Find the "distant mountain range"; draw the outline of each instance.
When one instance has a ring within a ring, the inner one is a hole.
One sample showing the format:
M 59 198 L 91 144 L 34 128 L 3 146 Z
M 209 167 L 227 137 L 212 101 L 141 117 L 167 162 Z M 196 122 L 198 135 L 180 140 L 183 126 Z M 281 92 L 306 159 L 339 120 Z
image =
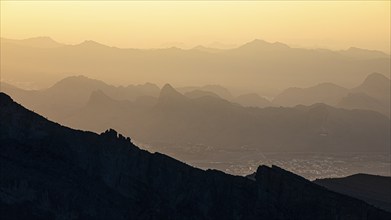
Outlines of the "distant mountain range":
M 208 92 L 202 92 L 195 90 L 191 93 L 182 94 L 168 84 L 160 90 L 155 85 L 149 85 L 122 87 L 115 87 L 84 77 L 71 77 L 63 80 L 46 90 L 36 91 L 19 90 L 3 84 L 3 91 L 7 92 L 29 108 L 53 120 L 74 128 L 101 132 L 110 127 L 114 128 L 124 134 L 132 137 L 137 141 L 157 146 L 176 145 L 202 144 L 216 149 L 238 149 L 242 148 L 266 151 L 330 151 L 334 152 L 347 151 L 377 151 L 388 152 L 390 143 L 390 119 L 376 112 L 364 110 L 349 110 L 332 107 L 324 104 L 314 104 L 309 106 L 256 108 L 252 107 L 245 107 L 221 98 Z
M 284 91 L 273 99 L 273 104 L 283 106 L 310 105 L 317 103 L 323 103 L 334 106 L 349 109 L 364 109 L 376 111 L 390 117 L 391 84 L 391 80 L 382 74 L 376 73 L 372 73 L 366 77 L 364 81 L 358 86 L 351 89 L 345 88 L 332 83 L 325 83 L 307 88 L 289 88 Z
M 152 154 L 137 147 L 127 138 L 110 129 L 100 135 L 90 132 L 74 130 L 47 120 L 43 117 L 24 108 L 4 93 L 0 93 L 0 163 L 0 212 L 3 219 L 188 219 L 374 219 L 379 220 L 391 218 L 391 213 L 386 212 L 351 197 L 332 192 L 301 177 L 277 167 L 259 166 L 253 180 L 244 177 L 228 175 L 219 171 L 211 170 L 204 171 L 190 166 L 159 153 Z M 171 92 L 169 87 L 163 90 Z
M 33 91 L 20 89 L 7 83 L 1 83 L 1 90 L 7 92 L 12 95 L 15 99 L 19 101 L 29 108 L 42 114 L 54 120 L 59 121 L 78 110 L 88 102 L 92 92 L 99 90 L 110 96 L 117 100 L 127 100 L 134 101 L 142 97 L 157 97 L 161 89 L 154 84 L 147 83 L 142 85 L 129 85 L 125 87 L 116 87 L 105 83 L 101 81 L 92 79 L 82 76 L 73 76 L 62 79 L 47 89 Z
M 367 174 L 356 174 L 351 176 L 340 178 L 317 179 L 314 182 L 329 189 L 330 190 L 354 197 L 367 202 L 367 203 L 391 212 L 391 177 L 371 175 Z
M 255 40 L 233 49 L 217 50 L 212 50 L 196 48 L 187 50 L 176 48 L 154 49 L 147 50 L 135 49 L 124 49 L 111 47 L 92 41 L 86 41 L 77 45 L 60 45 L 51 39 L 42 37 L 24 40 L 17 40 L 1 39 L 1 64 L 2 79 L 11 82 L 33 82 L 42 87 L 50 85 L 66 76 L 83 74 L 92 78 L 101 79 L 111 84 L 128 84 L 136 82 L 155 82 L 159 84 L 170 82 L 176 85 L 201 85 L 218 83 L 230 87 L 245 88 L 267 96 L 274 96 L 276 91 L 293 86 L 306 87 L 313 85 L 319 82 L 334 82 L 345 87 L 351 87 L 355 85 L 370 72 L 377 72 L 390 75 L 390 56 L 382 52 L 353 48 L 343 51 L 335 51 L 320 49 L 311 49 L 293 48 L 279 42 L 271 43 L 260 40 Z

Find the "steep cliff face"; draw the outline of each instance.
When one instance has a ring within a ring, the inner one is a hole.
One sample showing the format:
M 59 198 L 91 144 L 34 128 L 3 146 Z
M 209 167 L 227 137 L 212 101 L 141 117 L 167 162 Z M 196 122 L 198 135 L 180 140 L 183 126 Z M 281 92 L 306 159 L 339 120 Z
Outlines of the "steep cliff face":
M 279 168 L 260 167 L 255 175 L 256 181 L 242 177 L 228 175 L 218 171 L 209 170 L 205 171 L 192 167 L 159 153 L 152 154 L 140 149 L 132 144 L 130 139 L 118 134 L 113 130 L 109 130 L 99 135 L 94 133 L 70 129 L 49 121 L 17 104 L 7 95 L 0 92 L 0 216 L 6 219 L 187 219 L 366 219 L 389 219 L 391 214 L 372 207 L 361 201 L 331 192 L 304 179 Z

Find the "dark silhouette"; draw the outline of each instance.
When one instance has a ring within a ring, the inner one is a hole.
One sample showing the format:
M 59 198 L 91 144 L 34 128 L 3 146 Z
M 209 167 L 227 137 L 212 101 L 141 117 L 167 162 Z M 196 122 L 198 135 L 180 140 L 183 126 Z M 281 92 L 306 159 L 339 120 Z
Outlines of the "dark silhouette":
M 115 130 L 109 130 L 99 135 L 94 133 L 70 129 L 50 121 L 22 107 L 5 94 L 0 92 L 0 163 L 0 214 L 3 219 L 51 219 L 55 218 L 90 219 L 374 219 L 378 220 L 391 218 L 391 214 L 369 205 L 359 200 L 330 191 L 294 174 L 276 167 L 259 167 L 253 180 L 243 177 L 228 175 L 218 171 L 196 169 L 162 154 L 143 151 L 131 143 L 130 139 L 117 134 Z
M 315 183 L 325 187 L 333 191 L 366 201 L 367 203 L 391 212 L 391 177 L 381 176 L 366 174 L 357 174 L 346 177 L 340 178 L 336 178 L 318 179 L 314 181 Z

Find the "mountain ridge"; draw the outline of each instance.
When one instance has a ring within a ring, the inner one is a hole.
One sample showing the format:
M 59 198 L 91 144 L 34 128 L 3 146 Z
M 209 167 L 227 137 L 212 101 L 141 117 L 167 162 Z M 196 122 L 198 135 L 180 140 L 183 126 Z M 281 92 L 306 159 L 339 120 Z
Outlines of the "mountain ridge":
M 360 218 L 365 219 L 388 219 L 391 214 L 375 208 L 359 200 L 331 192 L 304 179 L 277 167 L 268 168 L 263 166 L 258 167 L 256 182 L 243 177 L 227 175 L 222 172 L 212 170 L 202 171 L 159 153 L 152 154 L 133 145 L 130 138 L 125 137 L 110 129 L 101 134 L 71 129 L 49 121 L 17 104 L 7 95 L 0 93 L 0 116 L 5 119 L 0 125 L 0 138 L 2 142 L 0 153 L 2 165 L 0 175 L 0 205 L 2 213 L 6 218 L 64 218 L 71 216 L 77 219 L 126 219 L 130 216 L 139 219 L 182 219 L 187 218 L 210 219 L 222 218 L 227 219 L 253 219 L 266 218 L 283 219 L 290 218 L 311 219 L 315 218 L 328 219 L 335 217 L 342 219 Z M 25 212 L 20 212 L 21 207 Z
M 16 46 L 3 42 L 1 49 L 3 55 L 1 69 L 3 73 L 12 72 L 12 75 L 3 74 L 6 80 L 19 82 L 32 81 L 38 84 L 50 84 L 58 79 L 66 73 L 80 74 L 84 73 L 93 78 L 98 78 L 113 84 L 131 83 L 131 79 L 137 78 L 141 82 L 151 81 L 161 84 L 168 82 L 179 85 L 196 85 L 214 84 L 218 78 L 220 83 L 232 87 L 240 88 L 247 87 L 259 94 L 274 93 L 277 89 L 295 86 L 306 87 L 320 81 L 333 81 L 348 88 L 354 85 L 369 72 L 380 72 L 390 74 L 390 62 L 389 57 L 380 57 L 375 54 L 372 58 L 358 59 L 343 55 L 337 51 L 321 52 L 317 50 L 285 47 L 278 43 L 269 43 L 259 40 L 246 45 L 249 50 L 239 47 L 235 49 L 223 50 L 217 53 L 204 53 L 199 50 L 165 49 L 152 49 L 148 50 L 134 49 L 123 49 L 93 44 L 92 46 L 84 47 L 70 45 L 49 49 Z M 36 82 L 36 78 L 40 78 L 42 82 Z M 278 48 L 270 50 L 266 48 Z M 129 77 L 130 73 L 135 77 Z

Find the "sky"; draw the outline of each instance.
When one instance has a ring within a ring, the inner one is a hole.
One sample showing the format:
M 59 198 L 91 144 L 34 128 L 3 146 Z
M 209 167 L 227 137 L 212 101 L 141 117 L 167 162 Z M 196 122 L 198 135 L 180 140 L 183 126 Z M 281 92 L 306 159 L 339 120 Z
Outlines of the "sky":
M 352 46 L 369 49 L 379 50 L 390 53 L 390 1 L 328 1 L 299 2 L 285 1 L 272 2 L 262 1 L 250 1 L 244 2 L 226 1 L 189 1 L 185 2 L 175 1 L 168 2 L 158 1 L 135 2 L 131 1 L 5 1 L 1 0 L 1 37 L 16 39 L 22 39 L 40 36 L 48 36 L 59 42 L 70 44 L 75 44 L 88 40 L 93 40 L 107 45 L 125 48 L 157 48 L 175 46 L 185 48 L 190 48 L 199 45 L 219 47 L 230 47 L 237 46 L 255 39 L 261 39 L 271 42 L 279 41 L 291 46 L 311 48 L 346 49 Z

